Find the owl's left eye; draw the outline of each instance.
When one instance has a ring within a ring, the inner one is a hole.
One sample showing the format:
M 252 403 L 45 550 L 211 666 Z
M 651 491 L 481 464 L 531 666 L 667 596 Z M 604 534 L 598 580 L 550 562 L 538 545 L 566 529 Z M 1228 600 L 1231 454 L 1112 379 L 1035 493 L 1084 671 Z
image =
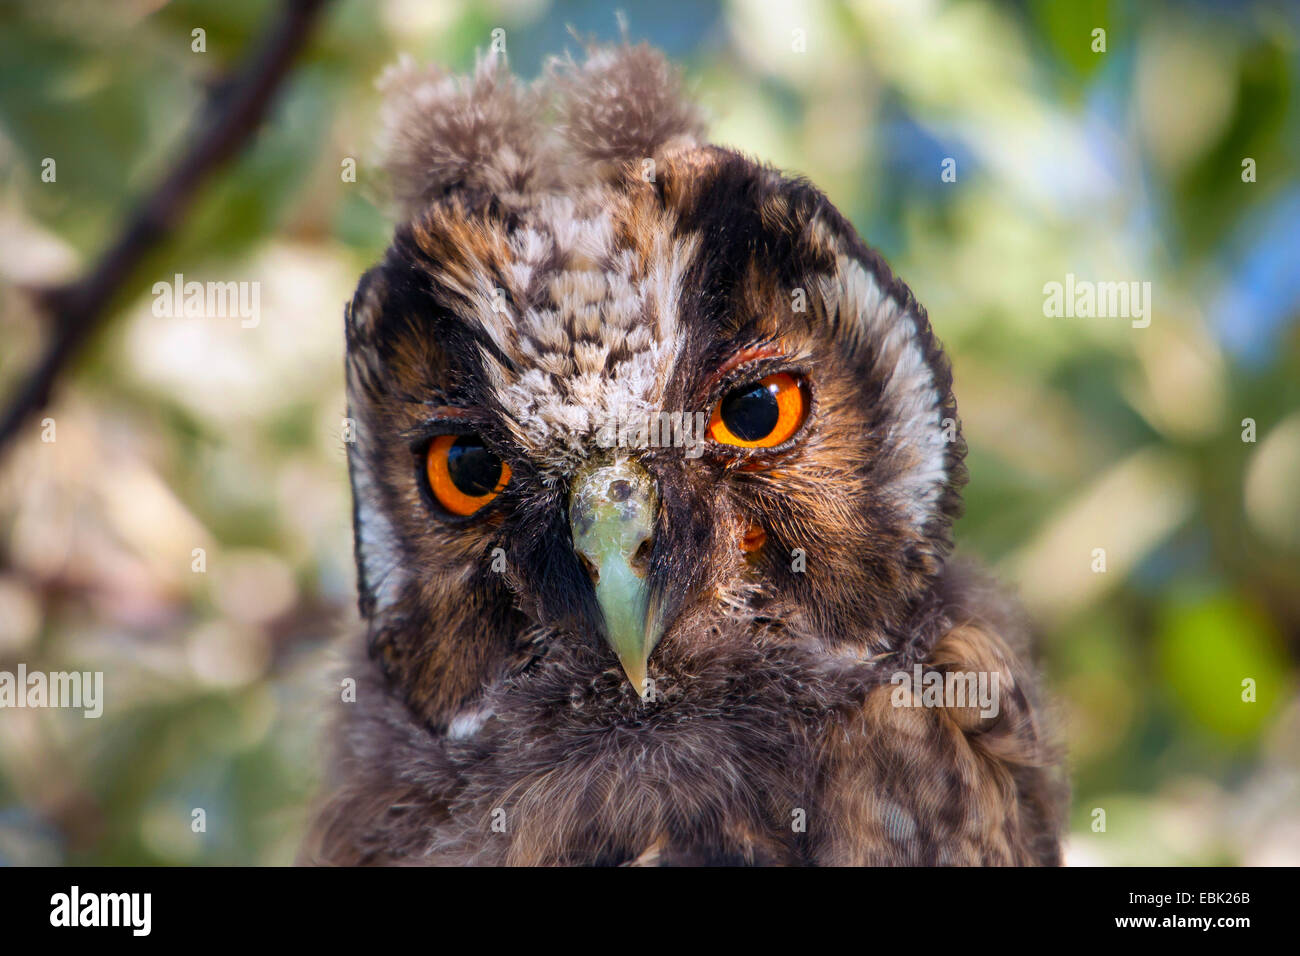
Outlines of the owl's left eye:
M 426 472 L 430 488 L 437 501 L 452 514 L 460 516 L 472 515 L 493 500 L 508 484 L 511 474 L 510 466 L 489 450 L 477 435 L 451 435 L 437 436 L 429 446 L 426 458 Z
M 795 434 L 805 419 L 808 405 L 803 382 L 799 377 L 786 373 L 777 373 L 734 389 L 724 395 L 712 412 L 709 430 L 710 436 L 719 443 L 744 448 L 770 448 L 782 444 Z

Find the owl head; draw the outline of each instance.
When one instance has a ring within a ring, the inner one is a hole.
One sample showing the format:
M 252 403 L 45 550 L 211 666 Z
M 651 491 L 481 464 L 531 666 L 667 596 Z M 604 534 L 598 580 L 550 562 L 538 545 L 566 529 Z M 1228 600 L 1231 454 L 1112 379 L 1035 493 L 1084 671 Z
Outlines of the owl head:
M 422 719 L 443 727 L 493 681 L 525 679 L 529 668 L 558 649 L 577 648 L 621 679 L 609 685 L 636 703 L 664 670 L 687 669 L 726 641 L 805 642 L 844 655 L 871 655 L 903 639 L 941 572 L 965 472 L 949 367 L 920 304 L 816 187 L 703 139 L 703 123 L 672 68 L 649 47 L 623 44 L 552 63 L 536 85 L 521 84 L 498 59 L 483 60 L 468 78 L 402 64 L 385 76 L 385 166 L 402 219 L 383 261 L 363 275 L 346 314 L 348 402 L 356 439 L 349 445 L 360 603 L 372 656 Z

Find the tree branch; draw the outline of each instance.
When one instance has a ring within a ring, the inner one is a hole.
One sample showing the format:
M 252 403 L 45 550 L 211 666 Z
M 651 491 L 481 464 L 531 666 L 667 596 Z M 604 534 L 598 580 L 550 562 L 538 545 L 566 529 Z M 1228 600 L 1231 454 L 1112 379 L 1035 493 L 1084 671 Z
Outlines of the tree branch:
M 248 142 L 262 122 L 295 57 L 301 52 L 327 0 L 286 0 L 270 32 L 240 66 L 216 84 L 217 93 L 197 117 L 190 148 L 182 154 L 159 185 L 141 201 L 115 241 L 87 274 L 68 284 L 38 293 L 38 302 L 52 320 L 51 338 L 44 353 L 14 394 L 0 419 L 0 455 L 28 418 L 47 405 L 57 377 L 108 315 L 108 308 L 149 251 L 170 234 L 188 210 L 203 182 Z

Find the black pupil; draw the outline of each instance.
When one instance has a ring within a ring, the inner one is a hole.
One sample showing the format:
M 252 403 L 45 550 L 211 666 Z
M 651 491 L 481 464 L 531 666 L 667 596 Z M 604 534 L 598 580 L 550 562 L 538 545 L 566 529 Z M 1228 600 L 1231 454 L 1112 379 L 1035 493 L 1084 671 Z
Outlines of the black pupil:
M 776 397 L 770 389 L 760 382 L 734 389 L 722 399 L 720 414 L 723 422 L 733 435 L 744 441 L 757 441 L 769 435 L 776 426 L 779 418 L 779 409 Z
M 503 471 L 501 460 L 486 449 L 481 440 L 472 434 L 458 437 L 448 451 L 447 467 L 449 475 L 454 485 L 464 494 L 471 497 L 480 497 L 495 491 Z

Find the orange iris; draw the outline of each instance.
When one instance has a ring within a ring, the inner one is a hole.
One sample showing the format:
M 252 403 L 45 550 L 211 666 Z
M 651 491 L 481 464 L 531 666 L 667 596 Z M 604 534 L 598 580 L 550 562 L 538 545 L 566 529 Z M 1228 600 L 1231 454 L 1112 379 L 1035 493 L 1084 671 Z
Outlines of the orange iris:
M 789 373 L 776 373 L 751 384 L 735 389 L 722 399 L 713 410 L 709 428 L 710 436 L 719 443 L 745 448 L 767 448 L 779 445 L 792 437 L 802 424 L 806 415 L 807 401 L 800 380 Z
M 452 514 L 463 516 L 472 515 L 494 499 L 508 484 L 511 474 L 510 466 L 485 449 L 480 441 L 473 436 L 449 434 L 436 437 L 430 445 L 426 459 L 426 471 L 430 487 L 438 502 Z

